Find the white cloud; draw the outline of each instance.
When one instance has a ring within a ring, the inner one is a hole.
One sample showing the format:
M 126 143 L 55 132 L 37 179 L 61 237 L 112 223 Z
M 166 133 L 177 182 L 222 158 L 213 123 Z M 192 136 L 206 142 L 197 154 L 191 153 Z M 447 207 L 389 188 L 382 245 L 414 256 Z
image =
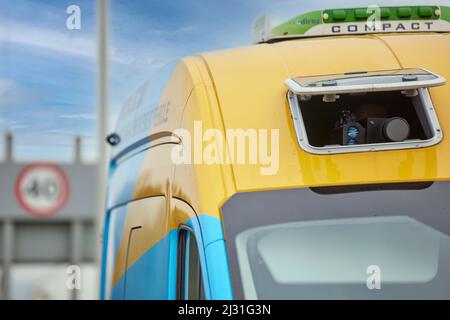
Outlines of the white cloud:
M 29 46 L 71 54 L 86 57 L 95 57 L 96 51 L 96 44 L 94 38 L 75 34 L 77 31 L 68 31 L 64 32 L 52 30 L 50 29 L 26 25 L 13 22 L 4 22 L 0 24 L 0 42 L 5 42 Z
M 191 25 L 189 26 L 184 26 L 174 29 L 169 29 L 149 28 L 145 28 L 145 31 L 147 35 L 155 36 L 159 37 L 176 36 L 184 36 L 195 33 L 199 29 L 195 26 Z
M 63 114 L 59 115 L 59 118 L 69 119 L 82 120 L 95 120 L 96 118 L 96 114 L 92 113 L 80 113 L 76 114 Z
M 74 30 L 58 31 L 47 28 L 27 25 L 14 22 L 4 21 L 0 23 L 0 43 L 7 43 L 24 46 L 29 46 L 75 56 L 91 58 L 96 58 L 97 52 L 97 45 L 95 35 L 89 36 L 80 34 L 78 30 Z M 110 62 L 122 64 L 144 65 L 147 66 L 164 65 L 168 59 L 162 58 L 166 55 L 158 48 L 147 44 L 144 46 L 127 42 L 124 46 L 116 47 L 110 44 L 109 46 Z M 167 36 L 169 34 L 184 34 L 192 32 L 196 28 L 192 27 L 184 27 L 171 31 L 167 31 L 156 29 L 146 29 L 145 31 L 153 34 L 157 37 Z
M 78 131 L 74 129 L 51 129 L 53 130 L 48 130 L 43 133 L 40 133 L 41 135 L 52 138 L 57 139 L 61 138 L 66 139 L 66 137 L 75 137 L 77 136 L 90 138 L 93 137 L 93 134 L 88 134 L 85 132 L 81 133 Z M 35 138 L 30 136 L 30 140 L 31 139 Z

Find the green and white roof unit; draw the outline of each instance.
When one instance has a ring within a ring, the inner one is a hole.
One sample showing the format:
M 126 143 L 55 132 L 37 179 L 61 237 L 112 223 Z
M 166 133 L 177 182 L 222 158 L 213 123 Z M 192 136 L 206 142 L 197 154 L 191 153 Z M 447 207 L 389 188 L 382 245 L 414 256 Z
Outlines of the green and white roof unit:
M 269 42 L 289 38 L 294 38 L 328 36 L 360 34 L 383 33 L 420 32 L 450 32 L 450 7 L 444 6 L 429 6 L 395 6 L 397 7 L 374 6 L 354 8 L 336 9 L 329 9 L 314 11 L 297 16 L 277 26 L 272 27 L 269 17 L 265 15 L 257 19 L 254 25 L 254 43 L 260 43 Z

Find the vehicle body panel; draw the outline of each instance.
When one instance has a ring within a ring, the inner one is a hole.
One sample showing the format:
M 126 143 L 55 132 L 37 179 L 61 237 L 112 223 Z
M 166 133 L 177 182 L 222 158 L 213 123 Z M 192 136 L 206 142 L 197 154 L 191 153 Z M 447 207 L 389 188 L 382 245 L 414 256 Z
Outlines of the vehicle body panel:
M 154 137 L 133 154 L 121 157 L 119 151 L 114 151 L 109 176 L 105 237 L 114 232 L 114 247 L 105 239 L 107 259 L 104 259 L 102 298 L 145 298 L 174 299 L 176 256 L 176 240 L 179 224 L 193 225 L 200 248 L 207 297 L 228 299 L 232 297 L 221 219 L 221 207 L 233 194 L 249 191 L 360 184 L 418 181 L 450 180 L 450 141 L 446 135 L 450 130 L 450 85 L 429 89 L 445 138 L 436 146 L 420 149 L 332 155 L 313 155 L 299 149 L 286 97 L 285 80 L 296 76 L 309 76 L 357 71 L 373 71 L 406 68 L 425 68 L 450 80 L 450 34 L 419 34 L 346 36 L 295 40 L 206 53 L 181 60 L 178 64 L 150 117 L 145 117 L 139 108 L 130 108 L 128 116 L 133 128 L 121 150 L 137 141 L 137 136 Z M 202 121 L 203 130 L 214 128 L 223 132 L 227 129 L 280 129 L 280 149 L 279 170 L 276 175 L 261 176 L 259 166 L 244 164 L 185 164 L 175 166 L 170 158 L 173 147 L 183 143 L 176 134 L 176 129 L 183 128 L 194 132 L 194 121 Z M 132 238 L 136 245 L 129 246 L 130 230 L 139 226 L 143 232 Z M 126 294 L 125 279 L 140 288 Z M 113 230 L 109 230 L 110 218 L 120 212 Z M 112 267 L 112 279 L 105 276 Z M 154 283 L 156 290 L 144 285 Z M 154 108 L 143 105 L 142 109 Z M 108 282 L 111 288 L 108 295 Z

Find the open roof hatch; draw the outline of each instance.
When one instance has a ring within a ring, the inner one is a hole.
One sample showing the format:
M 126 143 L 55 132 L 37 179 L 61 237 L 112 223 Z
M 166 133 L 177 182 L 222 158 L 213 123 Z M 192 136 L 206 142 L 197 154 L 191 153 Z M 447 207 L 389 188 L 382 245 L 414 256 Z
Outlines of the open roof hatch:
M 285 82 L 289 89 L 288 98 L 299 144 L 305 151 L 316 154 L 323 154 L 417 148 L 438 144 L 442 137 L 442 132 L 428 91 L 429 87 L 441 86 L 446 83 L 446 79 L 432 72 L 422 69 L 403 69 L 371 72 L 354 72 L 342 74 L 291 78 Z

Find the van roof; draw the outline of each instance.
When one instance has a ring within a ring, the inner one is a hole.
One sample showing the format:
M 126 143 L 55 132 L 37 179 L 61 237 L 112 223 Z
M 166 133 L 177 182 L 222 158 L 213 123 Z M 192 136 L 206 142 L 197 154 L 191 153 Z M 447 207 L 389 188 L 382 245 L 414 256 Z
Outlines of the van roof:
M 446 135 L 450 132 L 450 84 L 430 89 L 430 93 L 445 138 L 436 146 L 420 149 L 372 152 L 365 152 L 357 154 L 315 155 L 303 151 L 298 145 L 286 97 L 287 89 L 284 84 L 284 80 L 298 76 L 310 76 L 361 71 L 373 71 L 409 68 L 423 68 L 437 73 L 450 80 L 450 33 L 408 33 L 406 34 L 378 34 L 301 39 L 205 53 L 200 55 L 207 67 L 214 86 L 225 129 L 279 129 L 279 169 L 276 175 L 261 175 L 258 166 L 234 164 L 232 169 L 237 190 L 254 190 L 267 186 L 278 188 L 394 182 L 446 180 L 450 179 L 450 167 L 446 159 L 450 159 L 450 141 Z
M 318 10 L 298 15 L 281 24 L 276 26 L 272 26 L 272 19 L 266 15 L 261 16 L 255 21 L 253 33 L 253 42 L 260 43 L 293 38 L 306 37 L 331 36 L 354 34 L 420 32 L 443 32 L 450 31 L 450 7 L 445 6 L 431 5 L 412 6 L 408 5 L 404 6 L 382 6 L 373 5 L 366 7 L 340 8 Z

